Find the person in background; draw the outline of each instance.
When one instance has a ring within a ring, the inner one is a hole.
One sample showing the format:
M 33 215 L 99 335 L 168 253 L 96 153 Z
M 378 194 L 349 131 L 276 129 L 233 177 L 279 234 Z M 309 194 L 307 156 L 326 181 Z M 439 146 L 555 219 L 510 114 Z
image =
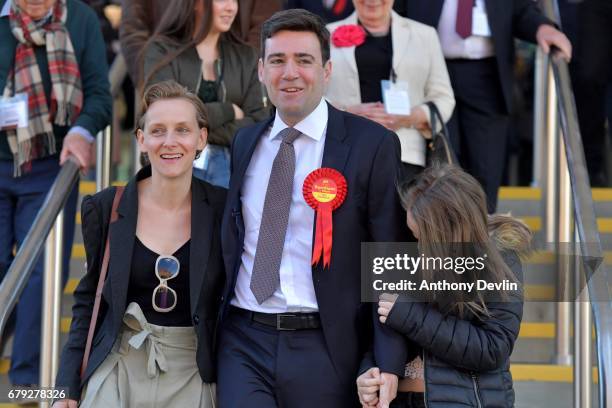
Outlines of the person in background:
M 264 21 L 270 17 L 276 12 L 282 10 L 282 0 L 239 0 L 239 12 L 232 28 L 240 38 L 252 47 L 258 50 L 260 45 L 260 37 L 261 27 Z
M 584 0 L 577 5 L 577 34 L 578 42 L 576 48 L 574 89 L 581 133 L 584 147 L 586 164 L 588 169 L 591 186 L 596 187 L 606 187 L 610 185 L 606 172 L 606 157 L 610 154 L 606 149 L 606 134 L 612 135 L 612 122 L 608 121 L 608 128 L 606 132 L 606 118 L 612 118 L 606 114 L 606 107 L 612 87 L 612 24 L 612 2 L 605 0 Z
M 328 29 L 332 33 L 331 58 L 334 68 L 325 97 L 336 107 L 373 120 L 396 132 L 400 138 L 402 166 L 401 179 L 409 180 L 423 169 L 426 161 L 426 137 L 430 137 L 430 112 L 425 102 L 434 102 L 445 121 L 450 118 L 455 104 L 453 93 L 438 37 L 434 29 L 418 22 L 401 17 L 392 10 L 393 0 L 382 0 L 370 4 L 370 0 L 354 0 L 355 12 L 347 18 L 328 25 Z M 399 85 L 403 83 L 407 88 L 410 107 L 402 114 L 388 114 L 383 103 L 383 92 L 381 83 L 384 79 Z M 349 29 L 357 32 L 358 36 L 350 37 Z
M 138 147 L 150 161 L 126 186 L 117 207 L 118 219 L 110 224 L 111 211 L 117 192 L 115 186 L 84 198 L 82 205 L 82 229 L 87 258 L 87 271 L 75 290 L 72 322 L 67 342 L 62 353 L 55 385 L 68 390 L 66 399 L 55 402 L 54 408 L 97 407 L 116 407 L 153 406 L 214 408 L 215 369 L 213 358 L 214 328 L 224 276 L 220 242 L 220 221 L 225 200 L 225 191 L 192 177 L 193 161 L 205 146 L 207 133 L 206 111 L 198 97 L 172 80 L 152 85 L 145 92 L 142 103 L 144 110 L 137 132 Z M 80 371 L 102 264 L 105 242 L 110 233 L 108 272 L 103 289 L 98 320 L 87 365 L 81 377 Z
M 570 60 L 573 48 L 566 36 L 540 12 L 536 3 L 531 0 L 506 0 L 498 2 L 487 0 L 397 0 L 394 7 L 401 15 L 437 28 L 455 96 L 457 106 L 449 124 L 450 138 L 461 165 L 481 183 L 487 195 L 487 205 L 489 213 L 495 212 L 497 205 L 497 196 L 502 177 L 507 154 L 507 141 L 512 105 L 514 55 L 515 51 L 514 38 L 536 43 L 547 53 L 552 45 L 560 48 L 563 58 Z
M 461 248 L 453 248 L 473 255 L 472 248 L 464 247 L 468 242 L 480 253 L 486 254 L 485 267 L 480 273 L 477 268 L 465 271 L 460 275 L 450 270 L 449 280 L 471 282 L 482 279 L 489 283 L 510 282 L 517 283 L 518 290 L 497 292 L 490 296 L 481 291 L 469 294 L 462 291 L 444 292 L 440 294 L 426 294 L 431 301 L 426 303 L 409 292 L 401 293 L 399 298 L 383 295 L 378 308 L 381 322 L 406 336 L 412 345 L 404 379 L 400 381 L 398 397 L 391 404 L 391 408 L 411 408 L 463 406 L 476 407 L 514 407 L 514 393 L 509 366 L 509 359 L 519 332 L 523 309 L 522 281 L 523 277 L 520 257 L 528 252 L 532 234 L 523 223 L 509 216 L 487 215 L 485 194 L 477 181 L 458 167 L 434 164 L 410 183 L 400 188 L 400 195 L 407 212 L 407 224 L 417 239 L 419 253 L 431 257 L 445 251 L 439 244 L 462 242 Z M 380 379 L 379 371 L 374 360 L 369 365 L 374 365 L 357 379 L 359 396 L 363 407 L 375 407 L 378 401 L 377 390 Z M 444 279 L 444 270 L 420 271 L 428 282 Z
M 324 22 L 329 23 L 343 19 L 353 13 L 354 8 L 351 0 L 285 0 L 285 4 L 284 9 L 298 8 L 305 9 L 320 16 Z
M 269 112 L 264 107 L 260 83 L 257 77 L 257 52 L 240 40 L 229 30 L 238 12 L 238 0 L 176 0 L 164 15 L 155 32 L 144 48 L 144 82 L 145 86 L 164 80 L 173 79 L 195 93 L 205 103 L 209 119 L 209 144 L 201 159 L 196 162 L 196 176 L 215 185 L 228 187 L 230 172 L 229 147 L 237 130 L 267 117 Z
M 89 7 L 77 0 L 0 0 L 0 88 L 2 104 L 0 115 L 4 128 L 0 128 L 0 280 L 13 261 L 13 248 L 21 246 L 51 187 L 62 166 L 71 154 L 84 172 L 92 163 L 92 144 L 97 133 L 109 124 L 111 116 L 111 101 L 104 43 L 96 15 Z M 43 273 L 43 261 L 41 257 L 34 268 L 16 308 L 16 322 L 9 375 L 11 382 L 18 386 L 35 385 L 39 383 L 39 371 Z M 73 239 L 78 189 L 78 182 L 66 200 L 64 210 L 64 234 L 62 268 L 64 283 L 68 275 Z M 16 100 L 25 94 L 23 120 L 26 126 L 16 122 L 7 123 L 9 116 L 16 117 Z
M 142 83 L 142 62 L 140 58 L 142 50 L 158 26 L 164 13 L 172 2 L 168 0 L 124 0 L 122 4 L 122 15 L 119 28 L 119 36 L 122 52 L 126 60 L 129 74 L 134 84 Z M 281 9 L 281 0 L 239 0 L 239 14 L 233 25 L 233 29 L 238 37 L 255 48 L 259 48 L 259 33 L 262 22 L 275 12 Z

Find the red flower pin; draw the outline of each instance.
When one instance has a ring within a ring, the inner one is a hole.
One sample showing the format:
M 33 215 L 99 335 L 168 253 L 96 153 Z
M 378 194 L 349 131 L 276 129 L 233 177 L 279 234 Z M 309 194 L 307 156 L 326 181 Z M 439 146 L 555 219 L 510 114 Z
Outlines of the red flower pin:
M 358 46 L 364 43 L 366 37 L 366 33 L 364 29 L 359 25 L 353 24 L 348 25 L 344 25 L 340 26 L 334 30 L 333 34 L 331 39 L 334 46 L 339 47 L 345 47 Z

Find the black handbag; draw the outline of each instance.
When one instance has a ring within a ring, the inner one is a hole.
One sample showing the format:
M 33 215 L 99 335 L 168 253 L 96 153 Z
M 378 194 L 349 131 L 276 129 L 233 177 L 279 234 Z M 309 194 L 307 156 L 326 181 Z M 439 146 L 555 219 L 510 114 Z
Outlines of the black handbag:
M 449 140 L 449 131 L 436 105 L 432 102 L 426 102 L 430 112 L 430 123 L 432 138 L 428 140 L 426 152 L 426 165 L 427 167 L 431 166 L 434 162 L 443 163 L 459 166 L 457 158 L 453 150 Z M 440 128 L 438 131 L 438 122 L 440 124 Z

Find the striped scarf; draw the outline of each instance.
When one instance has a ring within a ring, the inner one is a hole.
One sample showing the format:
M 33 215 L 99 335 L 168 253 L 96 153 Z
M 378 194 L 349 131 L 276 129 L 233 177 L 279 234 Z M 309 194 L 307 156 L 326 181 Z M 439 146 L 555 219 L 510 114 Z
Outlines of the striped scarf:
M 34 21 L 16 5 L 16 0 L 12 0 L 9 17 L 11 30 L 18 43 L 16 49 L 14 65 L 8 75 L 3 97 L 9 97 L 25 92 L 28 96 L 28 127 L 7 131 L 9 145 L 14 159 L 14 177 L 30 170 L 32 160 L 41 158 L 57 153 L 53 125 L 68 126 L 74 123 L 80 113 L 83 103 L 81 76 L 71 40 L 65 25 L 67 14 L 66 0 L 56 0 L 51 15 L 41 23 Z M 45 44 L 50 76 L 52 84 L 51 101 L 50 106 L 47 101 L 40 71 L 36 60 L 34 48 Z

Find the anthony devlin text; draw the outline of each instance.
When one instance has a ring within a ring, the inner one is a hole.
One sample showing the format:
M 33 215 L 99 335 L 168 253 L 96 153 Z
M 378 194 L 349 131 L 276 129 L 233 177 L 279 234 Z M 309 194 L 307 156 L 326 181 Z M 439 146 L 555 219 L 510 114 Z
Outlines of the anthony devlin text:
M 389 291 L 393 292 L 402 291 L 464 291 L 470 293 L 475 289 L 479 291 L 518 291 L 518 283 L 505 279 L 500 282 L 488 282 L 485 280 L 478 280 L 475 282 L 449 282 L 445 280 L 432 281 L 423 280 L 419 283 L 405 279 L 394 282 L 386 282 L 382 280 L 373 280 L 373 289 L 376 291 Z

